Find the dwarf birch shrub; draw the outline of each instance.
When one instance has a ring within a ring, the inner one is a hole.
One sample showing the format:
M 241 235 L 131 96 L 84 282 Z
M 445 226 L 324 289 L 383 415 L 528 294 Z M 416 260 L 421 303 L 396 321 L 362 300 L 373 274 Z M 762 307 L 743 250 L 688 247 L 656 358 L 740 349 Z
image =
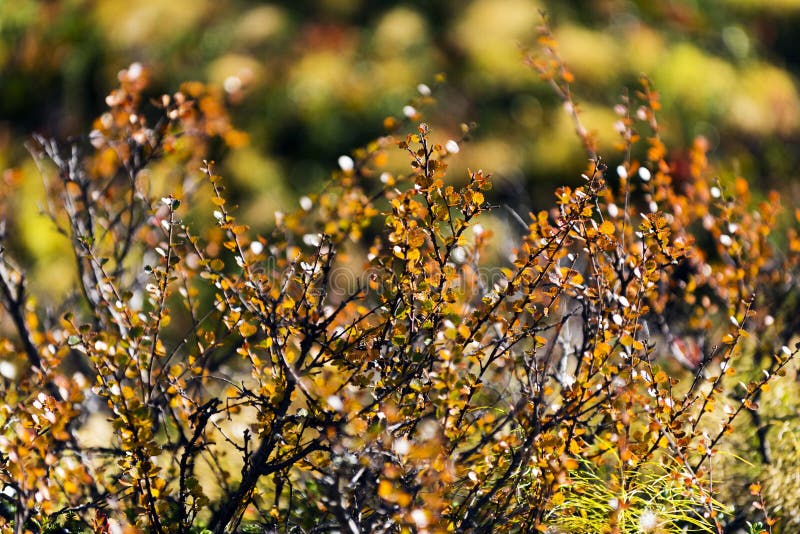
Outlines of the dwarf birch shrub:
M 344 157 L 322 192 L 302 198 L 300 210 L 277 215 L 273 230 L 260 233 L 241 220 L 213 161 L 201 161 L 216 136 L 235 146 L 244 136 L 231 127 L 213 89 L 189 83 L 178 93 L 145 104 L 146 73 L 137 67 L 120 73 L 121 87 L 107 98 L 108 109 L 84 142 L 66 144 L 38 137 L 32 147 L 48 186 L 43 206 L 72 250 L 76 291 L 58 307 L 27 292 L 25 266 L 3 250 L 0 286 L 7 334 L 0 349 L 16 373 L 3 373 L 0 441 L 1 525 L 4 532 L 80 531 L 127 532 L 345 531 L 354 532 L 525 531 L 619 532 L 719 532 L 751 516 L 718 500 L 722 483 L 746 489 L 753 479 L 722 479 L 718 473 L 727 438 L 747 418 L 764 444 L 758 397 L 794 362 L 794 310 L 785 308 L 784 294 L 794 290 L 800 237 L 791 229 L 775 240 L 781 207 L 776 193 L 757 203 L 745 179 L 717 180 L 708 168 L 706 143 L 698 138 L 687 152 L 688 167 L 679 171 L 669 162 L 657 119 L 658 95 L 646 79 L 616 106 L 621 151 L 602 159 L 571 92 L 572 77 L 545 27 L 539 51 L 528 60 L 563 100 L 589 157 L 586 172 L 555 192 L 552 209 L 522 216 L 511 259 L 488 265 L 483 252 L 494 237 L 480 222 L 495 206 L 488 171 L 448 176 L 448 159 L 469 145 L 442 137 L 417 114 L 388 122 L 391 132 Z M 407 154 L 408 170 L 395 174 L 385 168 L 388 150 Z M 88 431 L 93 411 L 110 422 L 99 446 Z M 144 117 L 161 115 L 152 127 Z

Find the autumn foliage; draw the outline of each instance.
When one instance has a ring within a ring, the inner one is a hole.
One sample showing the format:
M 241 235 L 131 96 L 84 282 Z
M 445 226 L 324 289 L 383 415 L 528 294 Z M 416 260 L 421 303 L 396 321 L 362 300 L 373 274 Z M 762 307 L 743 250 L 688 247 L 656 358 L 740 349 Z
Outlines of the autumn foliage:
M 247 139 L 229 123 L 218 93 L 195 82 L 148 102 L 146 71 L 136 64 L 120 74 L 121 86 L 106 99 L 109 108 L 86 138 L 67 144 L 38 137 L 31 146 L 48 188 L 42 206 L 73 252 L 75 292 L 57 307 L 27 292 L 25 268 L 10 248 L 2 252 L 0 295 L 4 309 L 0 355 L 15 366 L 0 382 L 0 527 L 3 532 L 245 532 L 249 531 L 440 532 L 536 531 L 547 532 L 732 532 L 749 522 L 754 533 L 779 528 L 754 471 L 737 470 L 734 456 L 749 450 L 765 465 L 772 461 L 761 397 L 794 366 L 799 235 L 786 224 L 777 193 L 758 198 L 744 178 L 718 179 L 708 167 L 705 139 L 699 138 L 684 153 L 682 166 L 671 160 L 660 136 L 658 93 L 645 78 L 615 106 L 620 152 L 601 156 L 572 95 L 572 77 L 547 29 L 528 61 L 563 101 L 588 156 L 586 171 L 555 192 L 552 209 L 518 216 L 512 258 L 485 254 L 494 237 L 481 219 L 497 209 L 488 170 L 448 176 L 448 157 L 470 147 L 463 139 L 447 140 L 417 115 L 387 122 L 391 132 L 346 156 L 321 193 L 304 198 L 298 211 L 277 214 L 273 229 L 260 235 L 241 219 L 209 155 L 220 141 L 234 147 Z M 387 153 L 400 150 L 409 157 L 406 173 L 386 171 Z M 92 420 L 109 420 L 109 436 L 92 436 Z

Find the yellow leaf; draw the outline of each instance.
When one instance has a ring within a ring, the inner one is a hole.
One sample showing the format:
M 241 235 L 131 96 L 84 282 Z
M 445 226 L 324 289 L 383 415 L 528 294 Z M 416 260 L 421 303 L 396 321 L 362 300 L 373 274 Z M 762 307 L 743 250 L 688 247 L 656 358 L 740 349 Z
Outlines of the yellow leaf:
M 66 478 L 64 482 L 64 491 L 68 494 L 73 494 L 78 493 L 79 489 L 76 483 L 68 478 Z
M 392 483 L 388 480 L 383 479 L 379 484 L 378 491 L 378 495 L 382 498 L 388 500 L 392 493 L 394 488 Z
M 614 234 L 615 228 L 614 224 L 610 221 L 606 220 L 600 225 L 599 230 L 602 234 L 609 236 Z
M 594 352 L 595 357 L 601 358 L 605 357 L 609 355 L 611 351 L 611 346 L 607 343 L 601 342 L 596 345 Z
M 470 334 L 470 329 L 463 323 L 458 326 L 457 330 L 459 335 L 464 339 L 468 338 Z
M 396 501 L 398 505 L 402 507 L 407 506 L 411 503 L 412 498 L 409 494 L 401 490 L 396 496 Z
M 414 228 L 409 231 L 408 236 L 408 243 L 409 247 L 416 248 L 420 247 L 424 244 L 425 240 L 425 233 L 422 229 L 418 228 Z
M 257 332 L 257 327 L 246 322 L 244 322 L 239 325 L 239 333 L 244 337 L 249 337 L 253 335 Z

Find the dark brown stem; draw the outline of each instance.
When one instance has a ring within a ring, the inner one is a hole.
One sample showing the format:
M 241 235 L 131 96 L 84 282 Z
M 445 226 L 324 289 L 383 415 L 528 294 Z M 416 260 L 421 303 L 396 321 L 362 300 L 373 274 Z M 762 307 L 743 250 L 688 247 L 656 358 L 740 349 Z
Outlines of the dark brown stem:
M 2 293 L 2 304 L 11 317 L 21 341 L 26 355 L 32 367 L 42 370 L 41 358 L 35 346 L 32 341 L 30 333 L 24 317 L 25 292 L 24 285 L 24 277 L 20 276 L 20 279 L 15 288 L 12 288 L 13 284 L 10 280 L 9 273 L 1 258 L 0 261 L 0 293 Z

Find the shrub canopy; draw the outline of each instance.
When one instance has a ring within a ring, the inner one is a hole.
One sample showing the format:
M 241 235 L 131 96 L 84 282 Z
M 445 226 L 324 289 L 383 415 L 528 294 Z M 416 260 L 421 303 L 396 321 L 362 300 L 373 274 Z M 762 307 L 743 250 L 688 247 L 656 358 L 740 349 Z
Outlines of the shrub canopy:
M 489 215 L 505 207 L 493 199 L 490 173 L 478 170 L 450 177 L 447 162 L 469 148 L 467 124 L 458 139 L 438 138 L 436 128 L 421 120 L 428 93 L 399 121 L 387 121 L 389 133 L 339 159 L 340 168 L 318 194 L 302 198 L 299 209 L 276 214 L 273 231 L 256 234 L 240 216 L 208 154 L 212 138 L 237 136 L 215 92 L 196 82 L 147 103 L 147 70 L 136 64 L 125 70 L 89 136 L 69 144 L 38 137 L 31 147 L 47 186 L 42 207 L 69 246 L 75 291 L 57 307 L 27 290 L 25 265 L 5 249 L 0 269 L 0 292 L 9 336 L 4 339 L 0 447 L 1 527 L 8 532 L 67 530 L 223 533 L 255 528 L 295 531 L 412 531 L 721 532 L 755 516 L 732 507 L 747 487 L 764 509 L 760 486 L 730 470 L 725 446 L 749 446 L 771 461 L 758 400 L 794 360 L 794 308 L 800 240 L 793 229 L 775 233 L 781 208 L 777 193 L 757 203 L 743 178 L 725 186 L 708 171 L 706 139 L 697 138 L 688 151 L 688 167 L 680 173 L 669 163 L 658 120 L 659 96 L 645 77 L 616 107 L 621 158 L 608 165 L 570 92 L 574 76 L 560 58 L 552 35 L 543 27 L 539 52 L 527 61 L 562 101 L 589 158 L 580 180 L 556 189 L 551 210 L 512 216 L 519 223 L 509 247 L 494 248 Z M 389 154 L 399 151 L 409 159 L 406 173 L 386 171 Z M 748 416 L 757 435 L 737 441 L 735 424 Z

